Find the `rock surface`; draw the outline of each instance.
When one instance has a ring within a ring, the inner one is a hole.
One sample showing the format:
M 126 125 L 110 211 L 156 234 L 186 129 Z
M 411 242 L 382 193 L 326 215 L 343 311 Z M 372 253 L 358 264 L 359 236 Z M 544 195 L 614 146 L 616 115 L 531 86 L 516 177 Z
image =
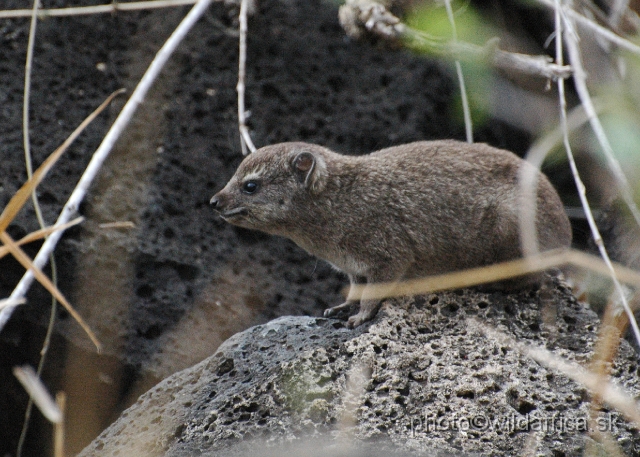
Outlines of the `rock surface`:
M 375 321 L 350 331 L 342 321 L 308 317 L 284 317 L 249 329 L 230 338 L 211 357 L 162 381 L 142 397 L 82 452 L 81 456 L 110 456 L 279 455 L 283 447 L 300 455 L 397 455 L 453 455 L 520 455 L 528 449 L 538 455 L 581 455 L 586 447 L 595 445 L 586 430 L 590 404 L 587 390 L 559 373 L 551 371 L 483 333 L 485 324 L 529 345 L 546 347 L 559 357 L 582 363 L 590 360 L 599 323 L 595 314 L 578 303 L 561 282 L 542 298 L 540 290 L 508 294 L 470 290 L 427 295 L 413 299 L 387 299 Z M 640 435 L 614 411 L 602 410 L 598 417 L 602 427 L 611 433 L 625 455 L 640 455 Z M 617 382 L 636 398 L 640 395 L 639 365 L 631 349 L 624 341 L 612 371 Z M 555 318 L 548 319 L 549 304 L 553 304 Z

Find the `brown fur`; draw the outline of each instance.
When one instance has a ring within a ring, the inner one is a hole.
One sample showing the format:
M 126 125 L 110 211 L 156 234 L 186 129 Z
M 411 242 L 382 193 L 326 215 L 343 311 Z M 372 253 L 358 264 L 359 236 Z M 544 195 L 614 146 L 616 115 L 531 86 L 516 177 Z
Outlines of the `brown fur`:
M 348 274 L 351 282 L 376 283 L 443 273 L 513 259 L 521 256 L 518 222 L 518 201 L 517 182 L 519 169 L 525 162 L 510 152 L 481 144 L 469 144 L 449 140 L 413 143 L 384 149 L 365 156 L 343 156 L 320 146 L 303 143 L 283 143 L 265 147 L 247 157 L 226 186 L 212 198 L 212 203 L 225 220 L 236 225 L 290 238 L 304 249 Z M 571 228 L 558 195 L 544 175 L 539 176 L 536 225 L 541 251 L 567 246 L 571 244 Z M 359 314 L 349 319 L 349 326 L 356 326 L 376 315 L 379 302 L 362 297 Z M 254 180 L 259 188 L 252 194 L 244 193 L 241 186 L 248 180 Z M 327 316 L 351 304 L 349 300 L 344 304 L 327 310 Z

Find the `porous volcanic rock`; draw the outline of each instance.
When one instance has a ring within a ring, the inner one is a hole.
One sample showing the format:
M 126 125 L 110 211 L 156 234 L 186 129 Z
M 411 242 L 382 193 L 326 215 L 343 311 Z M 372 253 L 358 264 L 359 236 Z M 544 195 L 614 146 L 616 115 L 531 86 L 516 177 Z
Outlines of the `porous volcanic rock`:
M 349 331 L 341 320 L 307 317 L 284 317 L 251 328 L 230 338 L 209 358 L 162 381 L 143 396 L 79 455 L 84 456 L 111 456 L 278 455 L 284 448 L 302 455 L 390 455 L 393 448 L 401 455 L 519 455 L 527 449 L 538 455 L 581 455 L 586 446 L 597 446 L 586 430 L 590 404 L 587 390 L 560 373 L 552 371 L 489 336 L 483 329 L 493 328 L 525 344 L 551 349 L 558 357 L 581 363 L 590 360 L 599 323 L 595 313 L 583 307 L 560 281 L 546 293 L 536 290 L 511 294 L 466 290 L 386 301 L 377 317 L 370 323 Z M 608 430 L 626 455 L 640 455 L 640 436 L 617 412 L 604 409 L 599 413 L 599 427 Z M 640 395 L 639 366 L 632 350 L 624 340 L 612 370 L 615 381 L 636 398 Z M 550 303 L 556 318 L 548 319 Z M 300 449 L 314 450 L 301 454 Z

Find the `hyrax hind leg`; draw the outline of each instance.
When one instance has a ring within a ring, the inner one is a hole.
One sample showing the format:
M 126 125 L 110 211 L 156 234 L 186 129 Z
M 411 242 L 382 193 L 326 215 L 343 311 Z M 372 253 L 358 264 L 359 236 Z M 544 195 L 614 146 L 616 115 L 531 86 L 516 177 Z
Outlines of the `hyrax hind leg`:
M 355 304 L 360 302 L 360 307 L 358 313 L 348 318 L 347 327 L 354 328 L 374 318 L 380 307 L 382 299 L 372 297 L 373 290 L 372 285 L 377 284 L 376 293 L 382 292 L 383 295 L 391 293 L 395 287 L 395 283 L 389 283 L 381 289 L 379 283 L 383 283 L 382 279 L 365 278 L 349 275 L 351 286 L 346 301 L 339 305 L 325 310 L 324 317 L 332 317 L 350 308 Z M 355 292 L 355 285 L 366 284 L 360 297 Z
M 396 286 L 396 282 L 391 282 L 373 281 L 369 280 L 362 293 L 360 300 L 360 308 L 358 313 L 350 317 L 347 324 L 348 328 L 354 328 L 374 318 L 378 311 L 384 298 L 376 298 L 381 296 L 384 297 L 391 295 Z M 375 295 L 373 294 L 374 290 L 375 285 Z
M 353 305 L 357 304 L 361 300 L 358 298 L 354 298 L 354 286 L 358 284 L 362 284 L 366 282 L 366 280 L 364 277 L 360 277 L 353 275 L 348 275 L 350 283 L 350 287 L 348 295 L 345 302 L 339 305 L 326 309 L 323 314 L 324 317 L 330 317 L 335 316 L 343 311 L 348 311 Z

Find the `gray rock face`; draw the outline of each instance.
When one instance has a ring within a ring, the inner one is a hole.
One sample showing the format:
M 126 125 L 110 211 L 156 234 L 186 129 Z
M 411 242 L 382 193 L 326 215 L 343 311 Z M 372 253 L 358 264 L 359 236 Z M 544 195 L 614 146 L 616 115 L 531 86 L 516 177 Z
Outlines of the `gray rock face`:
M 84 456 L 107 456 L 282 455 L 283 448 L 298 455 L 535 455 L 581 455 L 586 447 L 597 446 L 588 434 L 589 395 L 583 387 L 494 340 L 469 323 L 470 316 L 526 344 L 546 347 L 562 358 L 585 363 L 591 355 L 599 322 L 595 314 L 581 306 L 561 283 L 543 300 L 539 291 L 504 294 L 468 290 L 387 301 L 373 322 L 351 331 L 341 321 L 307 317 L 285 317 L 249 329 L 228 339 L 212 357 L 163 381 L 143 396 L 79 455 Z M 598 412 L 598 428 L 608 432 L 626 455 L 640 455 L 640 435 L 614 411 Z M 639 366 L 631 348 L 623 341 L 612 375 L 633 397 L 640 395 Z M 555 307 L 555 318 L 543 320 L 545 303 Z

